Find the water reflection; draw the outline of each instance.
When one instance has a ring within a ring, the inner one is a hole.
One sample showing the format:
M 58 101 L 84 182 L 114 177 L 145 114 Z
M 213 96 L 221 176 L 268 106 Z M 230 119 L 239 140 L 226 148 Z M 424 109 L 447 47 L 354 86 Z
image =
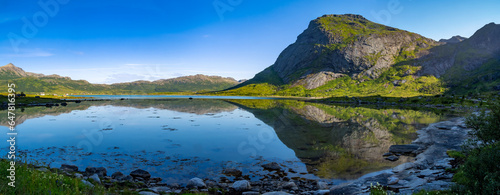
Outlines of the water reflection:
M 264 170 L 260 165 L 272 161 L 280 163 L 289 178 L 331 178 L 345 180 L 354 179 L 368 173 L 389 168 L 409 160 L 405 157 L 394 163 L 383 159 L 382 154 L 387 152 L 390 145 L 410 143 L 416 136 L 416 130 L 428 124 L 445 119 L 445 115 L 427 111 L 336 106 L 290 100 L 214 100 L 164 99 L 166 100 L 125 100 L 85 102 L 78 104 L 72 103 L 65 107 L 39 107 L 27 108 L 17 116 L 17 124 L 20 149 L 29 154 L 29 158 L 58 167 L 61 163 L 76 164 L 83 169 L 87 166 L 106 166 L 109 173 L 120 171 L 127 173 L 137 168 L 148 170 L 155 176 L 161 177 L 169 181 L 181 182 L 192 177 L 212 178 L 217 181 L 223 170 L 228 167 L 242 169 L 245 178 L 256 180 L 268 177 L 269 171 Z M 7 130 L 7 122 L 5 117 L 0 119 L 1 129 Z M 8 146 L 3 144 L 1 153 Z M 7 115 L 3 109 L 0 115 Z

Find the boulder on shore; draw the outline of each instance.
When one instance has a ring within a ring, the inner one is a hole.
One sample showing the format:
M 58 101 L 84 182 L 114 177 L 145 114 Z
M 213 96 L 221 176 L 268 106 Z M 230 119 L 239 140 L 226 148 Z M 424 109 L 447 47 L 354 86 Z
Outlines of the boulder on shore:
M 139 178 L 148 179 L 152 176 L 151 175 L 150 173 L 146 171 L 141 169 L 138 169 L 133 171 L 130 173 L 130 177 L 131 176 L 135 178 Z

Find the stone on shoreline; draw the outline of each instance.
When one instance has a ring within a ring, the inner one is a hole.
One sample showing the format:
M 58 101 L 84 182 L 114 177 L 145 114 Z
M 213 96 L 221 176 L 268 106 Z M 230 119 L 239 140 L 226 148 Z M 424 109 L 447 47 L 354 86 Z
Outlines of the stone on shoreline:
M 330 189 L 328 187 L 328 184 L 325 182 L 318 181 L 316 186 L 318 186 L 316 187 L 320 190 Z
M 228 168 L 224 170 L 223 173 L 225 175 L 231 176 L 235 176 L 237 177 L 242 175 L 242 171 L 239 170 L 234 168 Z
M 124 174 L 120 172 L 116 172 L 114 173 L 110 176 L 114 179 L 118 179 L 124 176 Z
M 96 174 L 94 174 L 90 176 L 89 179 L 91 179 L 100 184 L 101 184 L 101 182 L 98 175 Z
M 60 170 L 66 171 L 69 172 L 78 172 L 78 167 L 74 165 L 72 165 L 62 164 Z
M 297 185 L 293 182 L 287 182 L 285 183 L 281 186 L 285 189 L 289 189 L 296 190 L 298 189 Z
M 107 175 L 107 172 L 105 168 L 103 167 L 87 167 L 85 170 L 85 171 L 84 175 L 89 176 L 95 174 L 96 174 L 100 177 L 103 177 Z
M 202 179 L 198 178 L 193 178 L 189 180 L 186 187 L 189 188 L 206 188 L 206 184 L 204 183 Z
M 251 190 L 251 186 L 249 181 L 245 180 L 240 180 L 235 182 L 234 182 L 232 186 L 232 188 L 236 190 L 237 191 L 244 191 Z
M 389 157 L 385 157 L 385 159 L 391 161 L 395 161 L 399 160 L 399 157 L 395 156 L 387 156 Z
M 95 186 L 93 184 L 85 180 L 81 180 L 83 184 L 93 188 Z
M 399 182 L 399 178 L 396 177 L 396 176 L 392 176 L 388 178 L 387 184 L 389 185 L 393 185 L 398 183 Z
M 421 147 L 418 145 L 412 144 L 409 144 L 405 145 L 394 145 L 390 146 L 389 151 L 390 153 L 399 154 L 411 154 L 415 151 L 419 149 Z
M 270 162 L 272 163 L 268 163 L 261 166 L 265 169 L 272 170 L 281 170 L 281 166 L 277 163 L 275 162 Z
M 152 176 L 151 175 L 150 173 L 146 171 L 141 169 L 138 169 L 133 171 L 129 174 L 134 178 L 137 178 L 148 179 Z
M 408 162 L 397 166 L 392 169 L 392 172 L 397 173 L 398 173 L 405 170 L 413 168 L 416 165 L 412 162 Z

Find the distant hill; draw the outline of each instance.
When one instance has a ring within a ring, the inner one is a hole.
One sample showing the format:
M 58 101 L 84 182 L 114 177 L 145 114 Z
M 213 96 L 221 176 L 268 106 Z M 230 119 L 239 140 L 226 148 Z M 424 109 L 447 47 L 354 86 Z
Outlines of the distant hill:
M 274 64 L 257 74 L 251 79 L 234 87 L 220 93 L 230 94 L 304 96 L 359 96 L 376 95 L 405 97 L 423 95 L 431 95 L 447 93 L 474 93 L 478 92 L 491 93 L 500 90 L 500 83 L 499 56 L 500 42 L 499 25 L 492 23 L 485 26 L 468 39 L 458 36 L 438 42 L 414 33 L 372 22 L 359 15 L 347 14 L 343 15 L 325 15 L 310 22 L 308 28 L 298 36 L 296 41 L 283 50 Z
M 457 35 L 455 36 L 454 36 L 449 39 L 440 39 L 439 42 L 449 43 L 453 44 L 454 43 L 458 43 L 463 41 L 467 39 L 467 38 Z
M 226 78 L 218 76 L 195 75 L 154 81 L 139 81 L 124 83 L 118 83 L 109 85 L 103 84 L 93 84 L 83 80 L 73 80 L 69 77 L 64 77 L 57 75 L 46 75 L 26 72 L 22 69 L 11 64 L 0 67 L 0 90 L 7 91 L 7 82 L 13 82 L 17 84 L 17 91 L 28 93 L 38 93 L 42 92 L 60 94 L 72 93 L 81 94 L 139 94 L 169 92 L 185 92 L 208 91 L 213 91 L 222 90 L 233 86 L 240 83 L 232 78 Z

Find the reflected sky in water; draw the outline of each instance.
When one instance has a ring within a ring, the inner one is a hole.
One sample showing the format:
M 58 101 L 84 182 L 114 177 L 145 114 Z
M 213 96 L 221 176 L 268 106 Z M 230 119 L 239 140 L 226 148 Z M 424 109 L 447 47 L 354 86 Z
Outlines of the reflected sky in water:
M 205 100 L 169 99 L 167 100 L 138 100 L 83 102 L 79 104 L 71 103 L 66 107 L 47 108 L 43 107 L 26 108 L 23 112 L 18 112 L 18 125 L 17 150 L 28 155 L 27 159 L 55 167 L 65 164 L 76 164 L 83 171 L 87 166 L 106 167 L 109 175 L 118 170 L 126 174 L 138 168 L 150 171 L 153 177 L 162 177 L 165 181 L 182 183 L 193 177 L 207 178 L 219 180 L 225 168 L 236 168 L 241 170 L 247 179 L 256 180 L 268 177 L 270 172 L 263 169 L 260 165 L 271 162 L 279 162 L 289 178 L 332 179 L 337 182 L 356 178 L 368 173 L 389 168 L 409 160 L 404 158 L 396 162 L 390 162 L 383 159 L 381 155 L 393 144 L 409 143 L 414 139 L 416 130 L 430 123 L 445 119 L 446 115 L 429 112 L 394 109 L 381 109 L 346 107 L 309 103 L 293 100 Z M 2 119 L 0 128 L 3 132 L 7 131 L 7 122 Z M 7 153 L 8 143 L 2 143 L 1 152 Z

